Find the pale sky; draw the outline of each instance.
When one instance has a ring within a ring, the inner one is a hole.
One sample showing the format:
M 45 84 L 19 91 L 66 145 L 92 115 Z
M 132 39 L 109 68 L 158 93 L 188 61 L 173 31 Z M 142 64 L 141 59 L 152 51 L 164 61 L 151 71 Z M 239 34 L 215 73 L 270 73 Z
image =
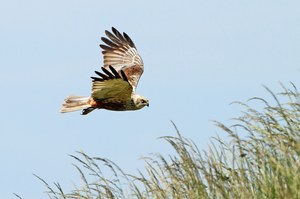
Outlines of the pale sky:
M 255 96 L 271 99 L 262 86 L 266 85 L 275 92 L 280 92 L 279 81 L 287 85 L 290 81 L 300 88 L 300 24 L 299 1 L 254 0 L 250 1 L 201 1 L 197 0 L 187 1 L 122 1 L 36 0 L 13 0 L 2 2 L 0 8 L 0 68 L 1 107 L 0 144 L 1 162 L 0 177 L 0 198 L 15 198 L 12 193 L 16 193 L 25 198 L 47 198 L 44 186 L 32 174 L 36 174 L 50 183 L 59 182 L 67 193 L 80 178 L 73 165 L 74 161 L 68 156 L 76 151 L 83 151 L 90 155 L 111 159 L 128 173 L 136 173 L 137 169 L 142 170 L 144 163 L 138 158 L 157 152 L 165 154 L 174 153 L 166 143 L 156 138 L 166 135 L 175 135 L 175 131 L 171 124 L 170 119 L 176 123 L 183 136 L 194 140 L 201 150 L 206 148 L 212 136 L 225 134 L 213 125 L 212 120 L 217 120 L 228 125 L 233 124 L 232 118 L 240 115 L 241 108 L 230 103 L 234 101 L 244 101 Z M 102 110 L 95 111 L 84 117 L 78 112 L 60 115 L 59 110 L 64 98 L 70 94 L 90 95 L 91 79 L 95 70 L 100 70 L 103 60 L 99 45 L 105 30 L 113 26 L 122 32 L 126 32 L 134 41 L 144 61 L 145 71 L 138 85 L 137 93 L 147 97 L 150 101 L 150 107 L 135 112 L 113 112 Z

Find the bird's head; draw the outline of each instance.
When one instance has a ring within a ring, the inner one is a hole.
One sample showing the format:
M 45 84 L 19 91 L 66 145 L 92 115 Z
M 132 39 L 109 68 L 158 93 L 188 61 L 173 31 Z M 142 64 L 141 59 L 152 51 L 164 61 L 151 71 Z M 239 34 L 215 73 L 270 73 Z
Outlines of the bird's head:
M 135 105 L 137 109 L 140 109 L 144 107 L 144 106 L 148 106 L 149 108 L 149 100 L 142 96 L 138 95 L 133 95 L 132 98 Z

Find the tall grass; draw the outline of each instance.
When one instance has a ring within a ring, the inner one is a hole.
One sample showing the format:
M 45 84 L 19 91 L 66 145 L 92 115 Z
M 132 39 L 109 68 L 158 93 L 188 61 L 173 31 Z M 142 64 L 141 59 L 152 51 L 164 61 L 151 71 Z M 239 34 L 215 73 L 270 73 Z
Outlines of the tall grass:
M 106 198 L 110 199 L 117 198 L 135 198 L 142 199 L 150 198 L 157 199 L 168 198 L 181 199 L 186 198 L 190 199 L 213 198 L 255 198 L 259 199 L 282 198 L 300 198 L 300 162 L 299 158 L 300 152 L 300 96 L 296 88 L 292 84 L 292 89 L 288 89 L 282 86 L 283 92 L 275 95 L 268 88 L 267 90 L 273 98 L 273 105 L 262 98 L 256 98 L 250 99 L 263 104 L 262 110 L 256 110 L 247 104 L 237 103 L 244 107 L 243 116 L 234 119 L 235 125 L 229 127 L 216 121 L 217 126 L 229 135 L 229 139 L 223 140 L 218 137 L 213 139 L 207 151 L 200 151 L 194 142 L 183 137 L 174 125 L 178 136 L 166 136 L 161 138 L 173 147 L 176 153 L 166 157 L 160 154 L 143 158 L 145 162 L 146 173 L 141 172 L 137 175 L 126 174 L 120 167 L 110 160 L 97 157 L 90 157 L 82 151 L 71 157 L 77 162 L 74 166 L 81 177 L 82 182 L 78 182 L 79 186 L 75 186 L 73 190 L 65 193 L 57 182 L 51 187 L 46 181 L 38 177 L 46 185 L 49 198 L 76 198 L 85 199 Z M 107 167 L 111 173 L 110 177 L 106 177 L 103 172 Z

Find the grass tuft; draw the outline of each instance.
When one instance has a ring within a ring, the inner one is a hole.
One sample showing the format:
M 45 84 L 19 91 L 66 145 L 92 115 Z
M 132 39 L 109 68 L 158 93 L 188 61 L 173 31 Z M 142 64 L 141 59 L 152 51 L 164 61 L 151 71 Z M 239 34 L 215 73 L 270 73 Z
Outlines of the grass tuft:
M 166 157 L 160 154 L 156 154 L 149 157 L 144 157 L 146 172 L 136 175 L 126 174 L 120 167 L 110 160 L 97 157 L 91 157 L 83 152 L 71 156 L 76 162 L 74 166 L 81 177 L 81 185 L 69 193 L 65 193 L 57 182 L 53 188 L 41 178 L 37 176 L 46 187 L 49 198 L 63 198 L 98 199 L 133 198 L 142 199 L 151 198 L 155 199 L 168 198 L 180 199 L 185 198 L 191 199 L 212 198 L 251 198 L 258 199 L 281 198 L 300 198 L 300 162 L 299 158 L 300 150 L 300 96 L 295 86 L 292 83 L 292 90 L 282 86 L 283 93 L 275 94 L 266 87 L 273 99 L 273 104 L 261 98 L 252 98 L 248 103 L 253 102 L 263 104 L 262 110 L 257 110 L 245 103 L 236 102 L 244 108 L 243 115 L 234 119 L 235 124 L 229 127 L 219 122 L 214 122 L 218 127 L 228 134 L 229 139 L 223 140 L 219 137 L 213 138 L 208 150 L 200 151 L 194 142 L 182 136 L 174 124 L 177 135 L 160 137 L 173 147 L 175 154 Z M 102 170 L 109 168 L 112 177 L 105 177 Z

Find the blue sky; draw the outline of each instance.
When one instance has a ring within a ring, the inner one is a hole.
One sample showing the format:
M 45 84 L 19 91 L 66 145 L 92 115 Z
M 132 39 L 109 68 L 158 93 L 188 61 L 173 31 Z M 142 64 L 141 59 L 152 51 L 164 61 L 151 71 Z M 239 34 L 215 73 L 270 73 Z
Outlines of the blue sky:
M 0 12 L 0 65 L 1 69 L 0 78 L 1 100 L 0 151 L 1 155 L 0 184 L 1 198 L 14 198 L 13 191 L 26 198 L 47 198 L 44 187 L 32 174 L 37 174 L 50 183 L 58 181 L 67 192 L 79 178 L 75 169 L 72 165 L 73 161 L 68 155 L 81 150 L 92 156 L 106 157 L 114 161 L 127 172 L 133 173 L 144 167 L 139 157 L 158 152 L 165 154 L 173 153 L 170 147 L 157 137 L 176 134 L 169 120 L 174 121 L 185 137 L 193 139 L 200 149 L 205 149 L 211 136 L 223 133 L 214 126 L 211 120 L 218 120 L 228 125 L 232 124 L 231 118 L 240 115 L 241 108 L 229 104 L 234 101 L 244 101 L 255 96 L 270 98 L 262 85 L 266 85 L 276 92 L 280 91 L 279 81 L 287 85 L 292 81 L 299 87 L 300 65 L 300 25 L 299 1 L 275 1 L 271 0 L 233 1 L 157 1 L 80 1 L 11 0 L 1 3 Z M 95 111 L 87 116 L 81 116 L 79 112 L 60 114 L 59 110 L 64 98 L 69 94 L 90 95 L 92 71 L 100 69 L 103 60 L 99 45 L 105 30 L 112 26 L 129 34 L 134 41 L 145 63 L 145 71 L 139 83 L 137 93 L 144 95 L 150 100 L 150 107 L 134 112 L 112 112 L 103 110 Z

